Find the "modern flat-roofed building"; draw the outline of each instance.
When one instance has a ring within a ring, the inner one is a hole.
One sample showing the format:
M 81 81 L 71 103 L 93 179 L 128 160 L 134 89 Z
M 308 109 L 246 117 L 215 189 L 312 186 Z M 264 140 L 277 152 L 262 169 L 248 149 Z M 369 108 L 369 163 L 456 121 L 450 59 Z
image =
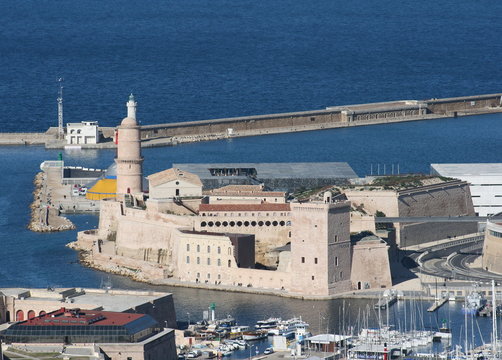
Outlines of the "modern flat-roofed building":
M 464 164 L 431 164 L 431 173 L 446 177 L 456 178 L 470 183 L 470 190 L 475 213 L 479 216 L 491 216 L 502 211 L 502 163 L 468 163 Z
M 138 360 L 151 359 L 176 359 L 176 353 L 174 335 L 174 330 L 163 328 L 150 315 L 93 310 L 83 310 L 79 308 L 62 308 L 21 322 L 15 323 L 0 333 L 2 340 L 7 343 L 80 344 L 96 343 L 108 359 L 134 359 Z
M 302 188 L 312 188 L 330 185 L 343 184 L 348 184 L 349 179 L 357 178 L 357 175 L 347 162 L 329 162 L 317 163 L 313 163 L 225 163 L 203 164 L 173 164 L 173 168 L 177 168 L 189 172 L 198 176 L 204 185 L 204 189 L 213 189 L 228 185 L 250 185 L 263 184 L 268 188 L 275 190 L 293 191 Z
M 176 328 L 176 318 L 172 294 L 159 292 L 110 289 L 66 288 L 31 289 L 19 288 L 0 288 L 0 323 L 15 321 L 22 321 L 60 309 L 63 303 L 82 309 L 148 314 L 161 324 L 172 328 Z

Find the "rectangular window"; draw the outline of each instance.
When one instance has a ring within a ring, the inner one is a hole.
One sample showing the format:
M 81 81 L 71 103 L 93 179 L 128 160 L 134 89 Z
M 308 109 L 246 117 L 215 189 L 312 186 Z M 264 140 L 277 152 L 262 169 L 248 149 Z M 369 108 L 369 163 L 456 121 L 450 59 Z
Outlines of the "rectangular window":
M 186 251 L 190 251 L 190 244 L 186 244 Z
M 197 257 L 197 264 L 200 264 L 200 259 L 201 258 Z
M 313 281 L 315 278 L 314 276 L 311 277 Z
M 317 257 L 314 259 L 314 263 L 317 264 L 318 264 L 318 258 Z
M 339 257 L 335 257 L 335 266 L 338 266 L 339 265 L 338 258 Z
M 186 258 L 186 263 L 189 264 L 190 262 L 190 258 L 188 255 Z
M 207 258 L 207 265 L 211 265 L 211 261 L 210 258 Z
M 301 257 L 301 262 L 304 263 L 305 263 L 305 257 Z
M 338 242 L 338 235 L 335 235 L 334 238 L 334 242 Z

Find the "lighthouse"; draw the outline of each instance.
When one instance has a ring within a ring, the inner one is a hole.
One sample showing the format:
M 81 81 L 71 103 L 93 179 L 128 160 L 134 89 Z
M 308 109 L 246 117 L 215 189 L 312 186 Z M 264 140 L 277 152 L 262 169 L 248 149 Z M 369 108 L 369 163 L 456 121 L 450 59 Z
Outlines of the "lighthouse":
M 117 165 L 117 200 L 123 200 L 126 194 L 136 195 L 142 193 L 142 169 L 143 157 L 141 156 L 140 133 L 140 128 L 137 123 L 136 118 L 136 108 L 137 104 L 134 98 L 133 94 L 131 94 L 127 103 L 127 117 L 123 119 L 117 130 L 117 156 L 115 161 Z

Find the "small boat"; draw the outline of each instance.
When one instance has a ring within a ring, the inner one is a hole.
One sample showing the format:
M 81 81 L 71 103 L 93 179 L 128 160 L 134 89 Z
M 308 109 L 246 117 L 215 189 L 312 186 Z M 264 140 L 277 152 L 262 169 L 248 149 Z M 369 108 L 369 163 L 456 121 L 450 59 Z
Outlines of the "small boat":
M 255 326 L 256 329 L 268 329 L 275 328 L 277 325 L 281 320 L 280 318 L 269 318 L 269 319 L 257 321 L 257 322 Z
M 235 340 L 235 344 L 236 343 L 238 344 L 240 349 L 244 349 L 247 348 L 248 344 L 243 340 Z
M 478 312 L 486 303 L 487 302 L 482 293 L 478 291 L 472 291 L 466 296 L 465 301 L 463 308 L 463 312 L 468 314 L 471 315 L 477 315 Z
M 248 341 L 252 341 L 259 340 L 267 338 L 268 334 L 268 332 L 264 331 L 249 331 L 247 332 L 243 332 L 242 335 L 243 340 Z

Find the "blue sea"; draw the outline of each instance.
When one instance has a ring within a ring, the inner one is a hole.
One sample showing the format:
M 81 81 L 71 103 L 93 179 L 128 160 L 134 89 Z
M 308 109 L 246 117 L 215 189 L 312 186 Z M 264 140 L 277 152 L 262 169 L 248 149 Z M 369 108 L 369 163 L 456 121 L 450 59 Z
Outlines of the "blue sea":
M 457 0 L 433 1 L 362 0 L 346 1 L 333 0 L 303 1 L 198 0 L 104 1 L 22 0 L 2 3 L 0 18 L 0 66 L 1 132 L 43 131 L 57 124 L 57 78 L 64 78 L 64 122 L 96 120 L 103 126 L 116 126 L 125 115 L 127 95 L 133 91 L 138 102 L 138 120 L 147 124 L 317 109 L 328 106 L 405 99 L 419 99 L 502 92 L 502 40 L 502 2 Z M 173 162 L 250 162 L 347 161 L 360 176 L 398 165 L 401 172 L 428 172 L 431 162 L 501 162 L 502 114 L 459 118 L 244 138 L 143 150 L 145 175 L 170 167 Z M 36 147 L 0 147 L 0 239 L 2 258 L 0 265 L 0 287 L 98 286 L 107 275 L 80 266 L 76 253 L 63 246 L 76 238 L 76 231 L 38 235 L 27 230 L 34 177 L 42 161 L 57 158 L 59 152 Z M 178 318 L 196 320 L 211 301 L 215 301 L 220 315 L 234 314 L 242 324 L 273 315 L 284 316 L 303 315 L 316 329 L 341 330 L 341 320 L 355 322 L 370 303 L 353 300 L 344 318 L 342 301 L 315 302 L 246 295 L 177 288 L 161 288 L 175 293 Z M 115 151 L 63 152 L 66 164 L 104 168 L 113 162 Z M 423 317 L 429 326 L 437 326 L 440 317 L 450 319 L 460 329 L 459 307 L 452 305 L 436 318 Z M 97 218 L 93 216 L 73 216 L 79 231 L 97 226 Z M 111 277 L 116 287 L 135 288 L 148 287 L 120 277 Z M 396 307 L 390 317 L 402 318 L 402 308 Z M 491 326 L 479 322 L 485 338 Z

